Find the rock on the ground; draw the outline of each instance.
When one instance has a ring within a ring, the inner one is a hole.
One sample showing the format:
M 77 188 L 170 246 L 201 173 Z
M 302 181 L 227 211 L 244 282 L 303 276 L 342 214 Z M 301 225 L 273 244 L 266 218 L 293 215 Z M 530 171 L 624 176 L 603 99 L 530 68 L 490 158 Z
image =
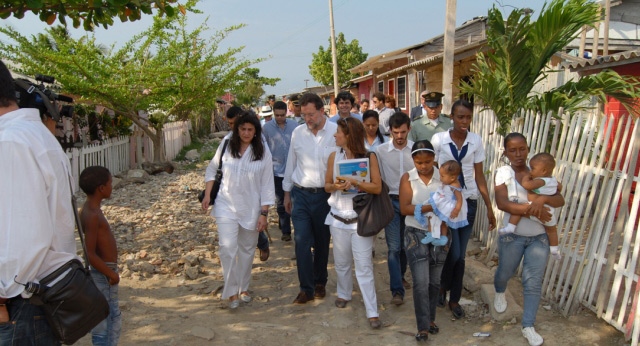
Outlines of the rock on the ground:
M 146 183 L 149 179 L 149 174 L 144 170 L 140 170 L 137 169 L 133 170 L 129 170 L 127 173 L 127 179 L 126 177 L 127 182 L 134 183 Z
M 118 189 L 126 185 L 126 181 L 120 178 L 114 176 L 113 178 L 112 176 L 112 185 L 113 189 Z
M 490 269 L 482 263 L 478 261 L 471 259 L 467 258 L 465 266 L 465 272 L 463 282 L 464 287 L 471 292 L 475 292 L 480 290 L 482 284 L 488 284 L 493 283 L 494 277 Z
M 198 326 L 194 326 L 191 330 L 191 334 L 194 336 L 208 340 L 212 340 L 215 336 L 215 332 L 210 329 L 205 327 Z
M 197 160 L 200 158 L 200 154 L 199 154 L 197 149 L 193 149 L 186 152 L 185 157 L 188 160 L 193 161 Z
M 481 288 L 481 296 L 484 303 L 488 304 L 492 318 L 499 322 L 509 321 L 515 318 L 521 318 L 523 312 L 522 308 L 518 305 L 509 291 L 509 290 L 506 291 L 507 309 L 502 313 L 496 312 L 493 306 L 493 302 L 495 294 L 495 289 L 493 284 L 483 284 Z
M 198 278 L 199 273 L 199 269 L 196 265 L 196 267 L 189 267 L 185 268 L 184 272 L 186 277 L 190 280 L 194 280 Z
M 166 173 L 172 174 L 175 169 L 175 168 L 171 162 L 146 162 L 142 163 L 142 169 L 146 171 L 147 173 L 151 175 L 155 175 L 164 172 L 168 172 Z

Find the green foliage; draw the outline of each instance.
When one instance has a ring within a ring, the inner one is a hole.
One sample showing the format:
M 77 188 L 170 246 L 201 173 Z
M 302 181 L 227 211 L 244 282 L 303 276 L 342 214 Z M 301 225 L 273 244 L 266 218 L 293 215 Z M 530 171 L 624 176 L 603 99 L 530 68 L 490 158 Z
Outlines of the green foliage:
M 47 30 L 50 45 L 42 45 L 37 37 L 26 38 L 12 28 L 0 27 L 0 32 L 12 41 L 0 40 L 0 57 L 15 70 L 26 75 L 41 73 L 54 76 L 65 92 L 81 97 L 78 101 L 93 105 L 102 105 L 131 120 L 146 132 L 153 141 L 156 149 L 162 149 L 163 137 L 160 130 L 167 119 L 186 120 L 193 111 L 214 108 L 216 97 L 237 86 L 241 79 L 238 75 L 247 67 L 262 60 L 248 60 L 238 55 L 244 47 L 229 48 L 221 52 L 218 48 L 221 42 L 229 33 L 242 27 L 238 25 L 215 32 L 207 39 L 200 37 L 207 28 L 206 22 L 192 31 L 187 30 L 185 16 L 162 17 L 156 16 L 153 24 L 149 29 L 134 37 L 118 50 L 111 47 L 107 49 L 96 42 L 95 37 L 88 35 L 75 40 L 56 28 Z M 154 113 L 149 122 L 138 114 L 140 110 Z M 162 150 L 155 150 L 155 161 L 161 160 Z M 155 131 L 148 130 L 147 126 L 155 127 Z M 189 0 L 188 7 L 196 3 Z
M 554 0 L 544 6 L 537 21 L 532 21 L 529 15 L 519 9 L 512 11 L 506 20 L 495 6 L 488 13 L 487 39 L 490 51 L 479 55 L 472 70 L 474 77 L 472 83 L 462 83 L 460 87 L 462 93 L 472 93 L 497 115 L 499 123 L 498 133 L 506 134 L 513 118 L 521 110 L 554 111 L 556 116 L 560 106 L 571 113 L 583 108 L 583 102 L 591 96 L 596 96 L 606 100 L 605 95 L 613 96 L 624 102 L 638 96 L 638 84 L 631 79 L 620 77 L 616 72 L 606 71 L 571 82 L 540 95 L 532 94 L 533 87 L 548 77 L 548 73 L 557 72 L 545 70 L 553 55 L 561 50 L 578 35 L 583 25 L 591 26 L 601 16 L 597 4 L 587 0 Z
M 118 17 L 122 22 L 139 20 L 143 14 L 151 14 L 155 8 L 159 15 L 175 16 L 178 11 L 186 15 L 186 7 L 176 3 L 176 0 L 51 0 L 6 0 L 0 3 L 0 18 L 5 19 L 12 15 L 17 18 L 23 18 L 25 13 L 30 11 L 37 15 L 41 21 L 46 22 L 51 26 L 57 18 L 59 23 L 66 26 L 69 19 L 75 28 L 82 26 L 86 31 L 92 31 L 94 27 L 102 25 L 105 29 L 114 24 L 113 18 Z
M 349 72 L 348 70 L 358 65 L 366 60 L 368 55 L 367 53 L 363 53 L 361 48 L 357 39 L 352 40 L 350 43 L 347 43 L 343 33 L 339 33 L 336 39 L 336 46 L 338 69 L 338 84 L 343 85 L 357 76 Z M 312 53 L 313 58 L 310 66 L 309 64 L 310 73 L 314 80 L 323 85 L 333 85 L 333 66 L 330 39 L 329 40 L 329 45 L 326 50 L 321 45 L 317 53 Z
M 258 104 L 262 95 L 264 94 L 264 90 L 263 86 L 267 85 L 271 86 L 275 86 L 278 81 L 280 81 L 280 78 L 270 78 L 259 76 L 260 68 L 245 68 L 240 75 L 237 87 L 232 91 L 235 95 L 236 101 L 239 105 L 243 105 L 248 106 L 254 104 Z

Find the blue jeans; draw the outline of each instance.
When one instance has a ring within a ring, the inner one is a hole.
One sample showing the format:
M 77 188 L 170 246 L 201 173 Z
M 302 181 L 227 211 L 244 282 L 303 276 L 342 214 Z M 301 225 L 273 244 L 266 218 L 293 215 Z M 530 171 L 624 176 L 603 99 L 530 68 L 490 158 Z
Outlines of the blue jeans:
M 404 216 L 400 214 L 399 200 L 392 199 L 395 215 L 393 219 L 385 228 L 385 236 L 388 249 L 388 268 L 390 276 L 390 288 L 392 295 L 399 294 L 404 298 L 405 292 L 402 282 L 407 266 L 407 257 L 403 245 L 404 231 L 405 225 L 404 220 Z
M 405 230 L 404 241 L 408 263 L 411 270 L 413 281 L 413 289 L 414 307 L 418 331 L 424 331 L 428 330 L 430 323 L 435 321 L 436 313 L 436 307 L 440 285 L 440 279 L 443 266 L 447 256 L 447 251 L 445 246 L 434 246 L 431 244 L 423 244 L 419 241 L 426 236 L 426 231 L 408 226 Z
M 0 323 L 0 346 L 19 345 L 60 345 L 60 343 L 54 335 L 48 323 L 45 318 L 44 313 L 40 307 L 30 304 L 29 301 L 19 297 L 11 299 L 7 305 L 10 321 L 6 322 Z
M 108 346 L 117 345 L 119 340 L 121 329 L 121 314 L 118 302 L 118 285 L 109 285 L 109 281 L 108 277 L 91 267 L 91 275 L 98 289 L 103 293 L 109 304 L 110 309 L 109 316 L 95 327 L 91 331 L 93 345 Z
M 274 176 L 275 193 L 276 197 L 277 212 L 279 217 L 279 225 L 281 229 L 283 235 L 291 235 L 291 217 L 286 211 L 284 205 L 284 191 L 282 187 L 283 177 Z
M 463 285 L 463 280 L 465 268 L 465 258 L 467 245 L 472 232 L 473 226 L 475 219 L 477 207 L 477 200 L 467 199 L 468 210 L 467 215 L 468 225 L 458 229 L 453 229 L 449 228 L 449 236 L 451 243 L 447 258 L 442 273 L 441 284 L 444 291 L 450 291 L 449 303 L 458 303 L 461 297 Z
M 494 284 L 496 292 L 501 293 L 506 291 L 508 280 L 515 274 L 520 262 L 524 258 L 523 262 L 522 279 L 524 300 L 524 304 L 522 322 L 522 327 L 534 327 L 536 316 L 541 297 L 541 291 L 544 274 L 550 250 L 548 237 L 545 233 L 535 236 L 529 237 L 512 234 L 504 234 L 499 237 L 499 264 L 494 279 Z
M 326 285 L 328 274 L 327 269 L 330 239 L 329 225 L 325 225 L 325 220 L 330 210 L 328 203 L 329 194 L 322 190 L 316 193 L 310 192 L 294 187 L 291 192 L 291 197 L 293 205 L 291 218 L 293 222 L 296 260 L 300 289 L 305 292 L 308 296 L 313 297 L 316 284 Z

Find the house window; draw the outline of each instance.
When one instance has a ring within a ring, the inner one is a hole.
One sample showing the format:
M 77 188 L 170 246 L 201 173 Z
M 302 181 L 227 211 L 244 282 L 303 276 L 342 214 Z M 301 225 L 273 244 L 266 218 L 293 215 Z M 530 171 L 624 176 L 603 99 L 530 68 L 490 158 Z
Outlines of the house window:
M 378 92 L 384 93 L 384 81 L 379 81 L 378 84 Z
M 406 109 L 406 76 L 402 76 L 397 78 L 397 107 L 401 108 L 402 109 Z

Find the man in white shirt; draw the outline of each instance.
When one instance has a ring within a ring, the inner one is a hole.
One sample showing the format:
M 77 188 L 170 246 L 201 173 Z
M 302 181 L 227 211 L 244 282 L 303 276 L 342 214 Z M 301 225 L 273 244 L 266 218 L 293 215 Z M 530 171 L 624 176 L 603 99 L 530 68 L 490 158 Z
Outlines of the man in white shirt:
M 332 122 L 337 123 L 338 120 L 342 118 L 353 117 L 361 121 L 362 123 L 362 117 L 358 114 L 352 113 L 351 111 L 355 101 L 355 99 L 351 93 L 345 91 L 340 93 L 335 97 L 334 102 L 337 107 L 337 112 L 338 113 L 328 119 Z
M 277 211 L 279 218 L 279 226 L 282 233 L 281 241 L 291 241 L 291 217 L 286 211 L 284 205 L 284 191 L 282 188 L 288 153 L 290 145 L 292 133 L 299 125 L 295 120 L 286 118 L 287 105 L 282 101 L 276 101 L 274 105 L 274 121 L 268 122 L 263 128 L 263 135 L 264 135 L 272 155 Z
M 330 209 L 328 203 L 329 194 L 325 192 L 324 186 L 328 157 L 336 148 L 334 135 L 337 129 L 337 125 L 327 120 L 322 99 L 318 95 L 311 93 L 306 93 L 300 99 L 301 109 L 306 125 L 297 127 L 293 132 L 283 180 L 283 188 L 285 192 L 284 203 L 286 211 L 291 215 L 294 227 L 295 250 L 300 291 L 293 304 L 303 304 L 316 298 L 323 298 L 326 294 L 327 270 L 330 236 L 329 227 L 324 223 Z
M 31 304 L 27 298 L 32 294 L 25 292 L 25 286 L 19 283 L 37 282 L 71 259 L 77 258 L 74 231 L 74 216 L 71 204 L 70 164 L 59 143 L 43 123 L 38 108 L 19 108 L 13 80 L 4 63 L 0 62 L 0 163 L 0 236 L 2 240 L 0 252 L 0 342 L 10 344 L 35 344 L 54 345 L 59 344 L 45 319 L 41 308 Z M 20 95 L 22 105 L 36 98 L 36 92 L 30 94 L 23 90 Z
M 373 95 L 372 102 L 373 100 L 374 110 L 378 111 L 379 117 L 379 124 L 381 133 L 388 136 L 390 132 L 389 119 L 394 114 L 393 110 L 386 107 L 385 104 L 385 96 L 382 92 L 378 92 Z
M 395 216 L 391 223 L 385 227 L 385 236 L 388 248 L 388 266 L 390 277 L 390 288 L 392 296 L 391 304 L 402 305 L 405 292 L 405 286 L 409 284 L 404 280 L 407 264 L 403 243 L 404 235 L 404 216 L 400 215 L 399 198 L 398 199 L 400 180 L 403 174 L 414 167 L 413 161 L 411 157 L 411 149 L 413 142 L 407 139 L 410 129 L 410 119 L 405 113 L 397 112 L 390 117 L 389 121 L 391 132 L 392 140 L 379 145 L 376 150 L 381 169 L 382 178 L 389 188 L 389 192 L 394 208 Z

